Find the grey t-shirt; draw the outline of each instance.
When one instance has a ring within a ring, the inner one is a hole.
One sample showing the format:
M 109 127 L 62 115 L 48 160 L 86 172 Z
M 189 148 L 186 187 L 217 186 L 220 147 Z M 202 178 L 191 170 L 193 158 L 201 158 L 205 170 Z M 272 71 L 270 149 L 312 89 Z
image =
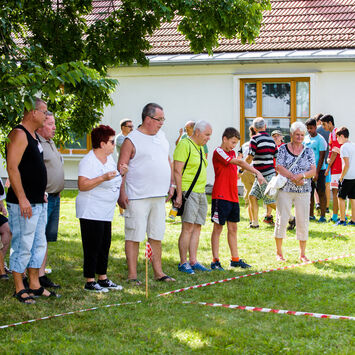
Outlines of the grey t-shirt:
M 325 155 L 325 163 L 329 154 L 329 136 L 330 132 L 325 130 L 322 126 L 318 126 L 317 129 L 317 133 L 321 135 L 325 140 L 327 144 L 327 149 Z

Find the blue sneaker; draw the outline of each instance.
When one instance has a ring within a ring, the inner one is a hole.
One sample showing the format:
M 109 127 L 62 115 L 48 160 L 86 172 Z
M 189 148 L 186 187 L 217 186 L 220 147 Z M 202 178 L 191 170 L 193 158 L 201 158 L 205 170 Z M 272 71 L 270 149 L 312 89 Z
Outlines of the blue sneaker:
M 211 265 L 211 269 L 213 270 L 217 270 L 224 271 L 224 269 L 221 265 L 219 261 L 215 261 L 217 262 L 212 262 Z
M 251 266 L 246 263 L 241 259 L 238 261 L 232 261 L 231 259 L 230 266 L 233 267 L 240 267 L 244 269 L 246 268 L 250 268 Z
M 348 221 L 348 225 L 355 226 L 355 222 L 351 220 L 350 221 L 349 223 Z
M 191 267 L 190 264 L 186 262 L 187 263 L 181 264 L 179 264 L 178 267 L 178 271 L 184 272 L 190 274 L 195 274 L 195 273 Z
M 193 270 L 197 271 L 210 272 L 211 270 L 207 268 L 198 262 L 197 262 L 193 265 L 190 264 L 190 265 L 192 269 Z
M 339 221 L 335 223 L 335 225 L 340 226 L 346 226 L 347 225 L 346 221 L 339 220 Z
M 309 221 L 315 221 L 316 219 L 316 217 L 314 216 L 310 216 L 309 219 Z
M 325 217 L 321 216 L 317 222 L 320 223 L 326 223 L 327 222 Z

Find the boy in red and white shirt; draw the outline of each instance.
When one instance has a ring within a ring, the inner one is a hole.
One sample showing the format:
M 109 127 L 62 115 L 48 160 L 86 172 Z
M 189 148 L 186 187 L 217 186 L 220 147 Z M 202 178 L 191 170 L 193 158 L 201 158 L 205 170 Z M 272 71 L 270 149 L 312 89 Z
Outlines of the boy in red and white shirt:
M 227 220 L 228 236 L 228 242 L 231 253 L 231 259 L 230 266 L 246 268 L 251 267 L 239 258 L 237 243 L 237 223 L 240 219 L 240 215 L 237 180 L 238 180 L 238 166 L 255 174 L 260 184 L 265 183 L 265 180 L 260 172 L 241 159 L 236 158 L 234 149 L 240 139 L 240 134 L 234 127 L 226 128 L 222 136 L 222 142 L 221 146 L 216 148 L 212 158 L 215 174 L 215 181 L 212 192 L 212 202 L 211 219 L 214 224 L 211 238 L 211 242 L 213 258 L 211 265 L 211 269 L 218 270 L 223 270 L 219 260 L 219 239 L 225 223 Z
M 325 130 L 330 132 L 329 137 L 329 155 L 327 160 L 328 166 L 325 172 L 325 177 L 329 173 L 329 169 L 331 173 L 331 178 L 330 189 L 332 190 L 333 200 L 333 215 L 331 219 L 333 222 L 337 222 L 338 218 L 338 201 L 337 197 L 338 193 L 338 184 L 340 176 L 342 172 L 342 164 L 340 156 L 340 149 L 341 145 L 337 140 L 336 134 L 337 130 L 334 126 L 334 118 L 330 115 L 325 115 L 321 117 L 322 126 Z

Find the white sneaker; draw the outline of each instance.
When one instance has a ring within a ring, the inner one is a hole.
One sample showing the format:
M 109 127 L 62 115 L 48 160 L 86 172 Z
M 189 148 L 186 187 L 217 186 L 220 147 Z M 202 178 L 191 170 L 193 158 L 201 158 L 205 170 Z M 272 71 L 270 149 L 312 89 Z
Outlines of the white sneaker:
M 97 292 L 101 292 L 105 293 L 109 291 L 107 288 L 102 287 L 97 283 L 94 281 L 92 282 L 87 282 L 84 287 L 84 288 L 86 291 Z
M 124 288 L 120 285 L 118 285 L 114 283 L 110 280 L 108 279 L 104 279 L 106 280 L 98 280 L 98 283 L 101 287 L 106 288 L 110 290 L 121 290 Z

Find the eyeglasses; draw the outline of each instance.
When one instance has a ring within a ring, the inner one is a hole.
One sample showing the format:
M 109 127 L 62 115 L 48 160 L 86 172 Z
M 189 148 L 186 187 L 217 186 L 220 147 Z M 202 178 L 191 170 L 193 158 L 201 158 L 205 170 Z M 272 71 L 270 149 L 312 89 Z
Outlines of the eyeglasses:
M 132 129 L 135 127 L 132 125 L 127 125 L 123 127 L 133 128 Z
M 160 122 L 164 122 L 165 120 L 165 118 L 155 118 L 151 116 L 147 116 L 154 120 Z
M 48 111 L 44 111 L 37 109 L 35 110 L 38 111 L 46 115 L 47 115 Z

